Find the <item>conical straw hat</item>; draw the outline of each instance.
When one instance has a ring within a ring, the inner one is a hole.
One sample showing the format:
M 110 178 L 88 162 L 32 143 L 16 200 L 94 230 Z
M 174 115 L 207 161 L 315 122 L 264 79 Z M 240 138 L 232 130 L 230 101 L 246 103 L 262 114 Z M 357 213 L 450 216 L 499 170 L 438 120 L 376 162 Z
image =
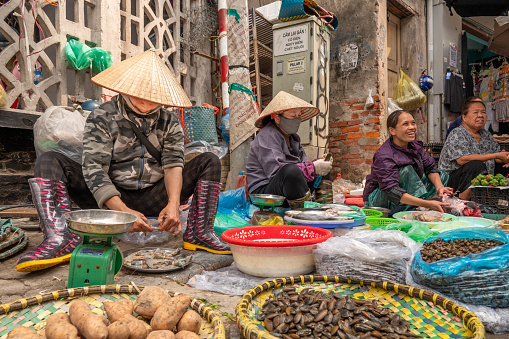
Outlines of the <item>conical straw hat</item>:
M 266 107 L 260 115 L 255 122 L 255 126 L 259 128 L 263 127 L 262 121 L 264 117 L 268 116 L 274 113 L 278 114 L 290 109 L 297 108 L 301 108 L 301 121 L 306 121 L 320 113 L 318 108 L 303 100 L 284 91 L 280 91 L 272 100 Z
M 154 49 L 150 49 L 138 55 L 123 61 L 114 65 L 93 77 L 91 81 L 98 85 L 116 92 L 168 106 L 181 107 L 192 107 L 192 104 L 176 78 L 158 55 Z

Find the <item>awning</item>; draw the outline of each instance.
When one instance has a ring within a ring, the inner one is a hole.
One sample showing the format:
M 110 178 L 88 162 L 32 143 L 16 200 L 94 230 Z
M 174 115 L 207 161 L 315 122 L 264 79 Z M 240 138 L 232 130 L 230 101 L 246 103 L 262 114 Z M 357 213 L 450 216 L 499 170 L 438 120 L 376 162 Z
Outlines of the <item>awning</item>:
M 509 58 L 509 23 L 503 24 L 505 25 L 500 26 L 496 20 L 495 21 L 494 31 L 488 47 L 488 50 L 492 52 Z
M 445 0 L 448 7 L 452 17 L 452 7 L 460 17 L 484 16 L 504 16 L 508 15 L 509 9 L 509 0 Z

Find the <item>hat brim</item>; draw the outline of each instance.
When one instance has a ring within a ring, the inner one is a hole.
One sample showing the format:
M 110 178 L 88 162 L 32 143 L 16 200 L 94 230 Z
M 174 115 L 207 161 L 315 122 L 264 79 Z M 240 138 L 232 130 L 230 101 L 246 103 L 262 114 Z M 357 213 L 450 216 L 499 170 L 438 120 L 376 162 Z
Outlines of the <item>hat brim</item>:
M 290 109 L 298 108 L 301 109 L 301 122 L 307 121 L 308 120 L 314 117 L 320 113 L 319 109 L 315 107 L 295 107 L 291 108 L 283 109 L 282 110 L 271 112 L 270 114 L 262 115 L 255 120 L 255 126 L 258 128 L 262 128 L 264 127 L 263 122 L 264 118 L 271 115 L 272 114 L 281 114 Z

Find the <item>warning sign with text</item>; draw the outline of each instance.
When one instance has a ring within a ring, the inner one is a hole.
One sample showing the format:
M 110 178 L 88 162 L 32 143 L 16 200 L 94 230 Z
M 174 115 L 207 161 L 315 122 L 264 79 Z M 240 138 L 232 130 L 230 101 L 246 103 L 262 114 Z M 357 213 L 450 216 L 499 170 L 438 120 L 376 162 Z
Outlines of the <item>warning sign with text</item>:
M 306 60 L 306 56 L 299 56 L 301 57 L 290 58 L 292 59 L 287 59 L 287 64 L 288 68 L 287 70 L 287 74 L 294 74 L 301 73 L 306 71 L 306 63 L 305 65 Z
M 274 31 L 274 56 L 279 56 L 308 50 L 308 25 L 304 24 Z

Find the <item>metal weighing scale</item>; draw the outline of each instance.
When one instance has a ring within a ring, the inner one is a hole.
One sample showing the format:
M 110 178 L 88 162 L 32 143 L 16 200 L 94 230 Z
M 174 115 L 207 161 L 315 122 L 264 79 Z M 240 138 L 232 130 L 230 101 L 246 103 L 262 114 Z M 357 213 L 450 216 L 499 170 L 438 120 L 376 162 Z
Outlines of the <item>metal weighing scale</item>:
M 73 252 L 71 256 L 67 288 L 72 288 L 96 285 L 114 284 L 114 276 L 121 269 L 123 261 L 122 253 L 117 245 L 112 242 L 112 238 L 126 233 L 132 226 L 137 219 L 137 216 L 124 212 L 105 210 L 82 210 L 66 213 L 64 216 L 67 222 L 70 231 L 83 236 L 83 241 Z M 90 241 L 90 237 L 106 238 L 106 241 L 98 239 Z
M 267 219 L 273 216 L 280 216 L 278 213 L 274 212 L 275 207 L 280 206 L 283 204 L 286 198 L 283 196 L 267 194 L 251 194 L 250 198 L 253 204 L 260 207 L 260 211 L 254 211 L 251 221 L 252 220 L 253 225 L 258 225 L 257 220 L 262 219 Z M 265 207 L 269 207 L 272 211 L 264 211 Z

